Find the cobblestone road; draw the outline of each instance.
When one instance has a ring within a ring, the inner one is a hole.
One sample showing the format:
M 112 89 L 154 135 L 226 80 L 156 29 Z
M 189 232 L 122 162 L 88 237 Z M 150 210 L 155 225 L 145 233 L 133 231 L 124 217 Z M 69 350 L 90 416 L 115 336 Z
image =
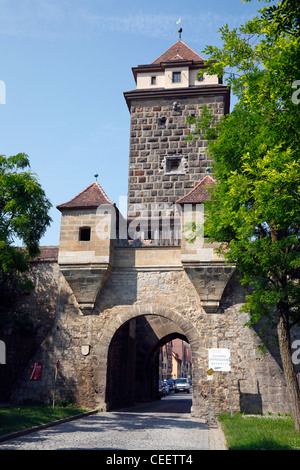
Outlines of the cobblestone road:
M 59 450 L 76 449 L 153 450 L 221 450 L 225 448 L 222 434 L 218 428 L 211 428 L 201 420 L 191 417 L 190 413 L 191 399 L 185 397 L 181 394 L 175 395 L 173 394 L 157 402 L 142 405 L 121 411 L 100 413 L 49 428 L 0 443 L 0 450 L 8 449 L 13 450 Z

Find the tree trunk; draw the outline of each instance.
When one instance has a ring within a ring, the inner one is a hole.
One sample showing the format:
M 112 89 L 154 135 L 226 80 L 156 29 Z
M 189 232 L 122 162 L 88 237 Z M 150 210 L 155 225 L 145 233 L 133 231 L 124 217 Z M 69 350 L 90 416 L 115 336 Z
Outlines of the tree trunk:
M 296 375 L 292 361 L 292 357 L 290 343 L 290 336 L 288 320 L 288 306 L 283 303 L 278 306 L 278 333 L 279 345 L 283 368 L 287 389 L 291 404 L 291 409 L 294 420 L 295 428 L 297 432 L 300 432 L 300 393 Z

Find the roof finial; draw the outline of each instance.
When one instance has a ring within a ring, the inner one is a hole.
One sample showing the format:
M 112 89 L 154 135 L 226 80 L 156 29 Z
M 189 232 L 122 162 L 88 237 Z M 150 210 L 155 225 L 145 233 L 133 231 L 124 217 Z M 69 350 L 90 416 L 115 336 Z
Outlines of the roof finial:
M 99 175 L 96 173 L 95 175 L 94 173 L 95 180 L 97 183 L 97 179 Z
M 179 41 L 181 41 L 181 37 L 182 29 L 180 26 L 178 30 L 179 36 Z M 177 25 L 180 25 L 181 23 L 181 18 L 179 18 L 176 22 Z
M 206 171 L 207 176 L 210 176 L 211 169 L 212 168 L 208 167 L 207 166 Z

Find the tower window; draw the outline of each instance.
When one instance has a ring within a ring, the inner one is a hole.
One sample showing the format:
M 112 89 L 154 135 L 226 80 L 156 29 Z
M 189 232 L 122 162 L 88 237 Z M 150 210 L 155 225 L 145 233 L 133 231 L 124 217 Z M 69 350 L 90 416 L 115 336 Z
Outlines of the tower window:
M 91 228 L 89 227 L 82 227 L 80 228 L 79 229 L 79 241 L 90 241 L 91 233 Z
M 173 72 L 172 78 L 172 82 L 175 83 L 181 82 L 181 72 Z
M 159 126 L 164 127 L 166 127 L 166 117 L 161 117 L 163 118 L 159 118 L 158 122 Z
M 151 85 L 156 85 L 156 76 L 152 76 L 151 79 Z
M 166 165 L 166 172 L 169 173 L 178 173 L 181 169 L 181 158 L 173 157 L 168 158 L 167 156 Z

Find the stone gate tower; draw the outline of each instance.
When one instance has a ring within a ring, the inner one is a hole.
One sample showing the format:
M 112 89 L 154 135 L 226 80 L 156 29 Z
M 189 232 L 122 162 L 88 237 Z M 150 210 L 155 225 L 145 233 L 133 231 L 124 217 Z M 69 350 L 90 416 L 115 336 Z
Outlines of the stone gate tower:
M 180 39 L 152 63 L 132 68 L 137 88 L 124 93 L 131 119 L 128 201 L 128 220 L 124 221 L 98 182 L 94 182 L 66 203 L 57 206 L 62 215 L 59 247 L 42 247 L 40 256 L 32 265 L 32 274 L 36 281 L 36 290 L 18 308 L 45 316 L 32 357 L 28 357 L 28 364 L 14 385 L 12 396 L 15 401 L 33 399 L 52 401 L 55 361 L 61 361 L 57 381 L 57 398 L 74 402 L 83 407 L 109 410 L 158 397 L 158 352 L 162 345 L 179 337 L 191 345 L 193 370 L 193 415 L 208 418 L 210 403 L 209 391 L 211 385 L 213 412 L 228 411 L 230 406 L 228 376 L 225 372 L 217 372 L 212 383 L 207 378 L 209 348 L 227 348 L 230 342 L 232 370 L 232 409 L 248 412 L 289 411 L 289 406 L 278 350 L 269 350 L 262 359 L 257 349 L 258 340 L 251 329 L 243 327 L 248 318 L 239 312 L 245 298 L 245 292 L 239 283 L 234 266 L 228 266 L 218 254 L 215 245 L 205 241 L 191 245 L 179 236 L 181 217 L 187 213 L 195 216 L 195 206 L 207 200 L 207 186 L 215 182 L 206 172 L 211 163 L 207 158 L 205 141 L 199 140 L 194 144 L 185 142 L 191 128 L 185 123 L 188 115 L 198 116 L 202 107 L 207 104 L 219 118 L 229 111 L 229 89 L 216 77 L 206 75 L 204 59 Z M 29 380 L 30 361 L 40 362 L 43 366 L 41 380 Z M 127 233 L 127 226 L 141 232 L 136 244 Z M 163 238 L 165 219 L 170 225 L 169 236 Z M 159 223 L 149 230 L 149 215 Z M 198 79 L 198 71 L 203 68 L 203 80 Z
M 210 76 L 205 73 L 204 59 L 181 40 L 181 29 L 179 40 L 150 64 L 137 66 L 132 69 L 137 88 L 124 94 L 131 116 L 128 200 L 128 218 L 166 216 L 176 218 L 175 202 L 192 189 L 205 175 L 206 169 L 211 163 L 207 158 L 205 151 L 206 142 L 199 140 L 196 145 L 186 143 L 186 138 L 191 129 L 186 123 L 187 115 L 199 116 L 204 104 L 209 105 L 218 118 L 229 112 L 229 90 L 217 76 Z M 204 71 L 202 78 L 198 77 L 199 68 Z

